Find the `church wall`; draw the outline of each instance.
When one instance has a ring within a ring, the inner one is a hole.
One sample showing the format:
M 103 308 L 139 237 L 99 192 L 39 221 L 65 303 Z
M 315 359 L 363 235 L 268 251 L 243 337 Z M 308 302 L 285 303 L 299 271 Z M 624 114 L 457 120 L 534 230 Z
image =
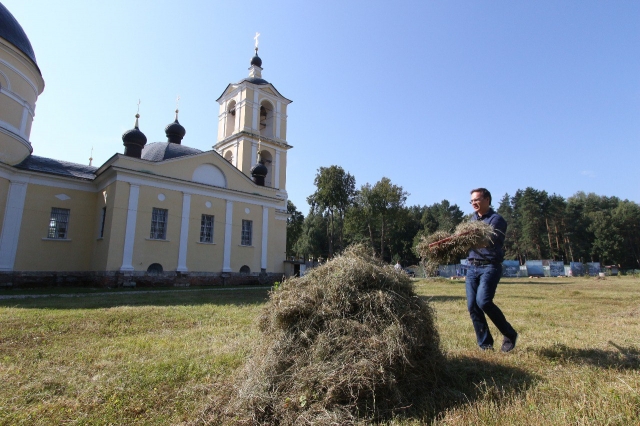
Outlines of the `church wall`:
M 27 190 L 18 246 L 14 268 L 17 271 L 84 271 L 89 269 L 93 244 L 95 240 L 94 219 L 95 193 L 71 189 L 29 184 Z M 48 231 L 52 207 L 70 209 L 67 239 L 48 239 Z M 64 200 L 60 200 L 55 196 L 63 194 L 71 198 Z
M 0 203 L 0 235 L 2 235 L 2 230 L 8 197 L 8 193 L 10 185 L 10 181 L 8 179 L 0 178 L 0 200 L 3 200 Z
M 233 272 L 239 272 L 241 267 L 245 265 L 249 266 L 251 272 L 260 272 L 261 268 L 262 224 L 262 206 L 239 202 L 234 202 L 233 207 L 233 220 L 231 246 L 231 258 L 230 267 Z M 252 242 L 250 246 L 245 246 L 241 245 L 242 231 L 242 220 L 250 220 L 253 222 L 252 229 Z M 249 213 L 245 212 L 247 208 Z
M 98 271 L 102 271 L 107 270 L 107 263 L 109 252 L 109 248 L 112 239 L 110 231 L 113 227 L 114 223 L 113 219 L 114 215 L 118 211 L 115 207 L 115 192 L 116 184 L 115 182 L 98 192 L 94 212 L 95 218 L 94 223 L 96 239 L 92 255 L 91 270 Z M 104 227 L 104 232 L 101 238 L 100 233 L 102 226 L 102 209 L 106 206 L 106 213 Z M 106 203 L 104 195 L 106 191 Z
M 280 135 L 279 139 L 286 140 L 287 132 L 287 115 L 286 113 L 287 109 L 287 105 L 283 104 L 281 104 L 280 119 Z
M 44 87 L 44 83 L 39 73 L 29 60 L 9 46 L 5 45 L 0 40 L 0 71 L 7 76 L 11 84 L 11 91 L 17 94 L 29 103 L 34 108 L 38 93 L 36 91 L 42 92 Z M 7 66 L 4 62 L 11 64 L 11 67 Z M 31 85 L 36 86 L 36 90 Z
M 3 93 L 0 93 L 0 121 L 7 123 L 16 129 L 13 131 L 19 131 L 20 129 L 23 112 L 23 106 L 13 99 Z
M 286 220 L 283 216 L 279 219 L 274 215 L 274 210 L 270 210 L 269 215 L 269 244 L 268 249 L 269 251 L 267 272 L 284 273 L 284 260 L 286 260 Z
M 139 195 L 133 258 L 133 269 L 146 271 L 151 264 L 158 263 L 162 265 L 164 271 L 174 271 L 177 267 L 180 236 L 182 205 L 182 192 L 145 186 L 141 186 Z M 166 231 L 166 240 L 150 240 L 152 213 L 154 207 L 168 210 L 168 217 Z M 165 198 L 162 202 L 158 197 L 161 193 Z
M 130 184 L 126 182 L 116 181 L 105 188 L 108 192 L 107 205 L 107 215 L 105 227 L 105 237 L 101 245 L 107 245 L 106 267 L 100 267 L 100 263 L 97 264 L 98 270 L 117 271 L 121 268 L 123 259 L 125 234 L 127 219 Z M 99 254 L 96 258 L 97 263 L 103 261 Z M 139 225 L 138 220 L 135 225 Z M 98 196 L 102 196 L 101 192 Z
M 190 271 L 207 272 L 221 272 L 223 263 L 225 230 L 226 201 L 219 198 L 196 195 L 191 195 L 190 217 L 187 256 L 187 268 Z M 213 238 L 213 243 L 201 243 L 200 239 L 201 223 L 202 215 L 210 215 L 214 216 Z M 207 202 L 211 203 L 211 207 L 205 207 Z
M 286 187 L 286 181 L 287 173 L 286 175 L 287 167 L 287 151 L 281 151 L 280 154 L 280 164 L 279 185 L 279 189 L 285 189 Z

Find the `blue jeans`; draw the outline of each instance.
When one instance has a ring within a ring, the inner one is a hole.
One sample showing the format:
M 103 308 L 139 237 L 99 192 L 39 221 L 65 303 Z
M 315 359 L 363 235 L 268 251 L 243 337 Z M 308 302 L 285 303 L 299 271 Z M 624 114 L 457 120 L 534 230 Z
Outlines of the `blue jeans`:
M 470 265 L 467 272 L 466 279 L 466 285 L 467 305 L 475 331 L 479 347 L 493 346 L 494 341 L 489 329 L 485 314 L 488 316 L 502 334 L 509 338 L 515 338 L 517 333 L 509 323 L 500 309 L 493 302 L 496 290 L 502 274 L 502 264 L 496 265 L 491 264 L 479 266 Z

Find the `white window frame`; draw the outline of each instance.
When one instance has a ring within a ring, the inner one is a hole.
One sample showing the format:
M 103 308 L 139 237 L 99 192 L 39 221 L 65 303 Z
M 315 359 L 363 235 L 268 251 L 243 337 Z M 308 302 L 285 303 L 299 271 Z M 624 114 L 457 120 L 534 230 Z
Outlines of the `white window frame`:
M 50 217 L 48 232 L 48 238 L 53 239 L 68 239 L 68 231 L 70 215 L 70 209 L 52 207 Z
M 252 225 L 253 221 L 249 220 L 242 220 L 241 245 L 246 246 L 251 246 L 252 244 Z
M 214 227 L 214 215 L 202 214 L 201 219 L 200 243 L 213 243 Z
M 151 227 L 150 234 L 150 239 L 157 240 L 166 240 L 167 233 L 168 211 L 167 209 L 156 208 L 154 207 L 152 211 Z

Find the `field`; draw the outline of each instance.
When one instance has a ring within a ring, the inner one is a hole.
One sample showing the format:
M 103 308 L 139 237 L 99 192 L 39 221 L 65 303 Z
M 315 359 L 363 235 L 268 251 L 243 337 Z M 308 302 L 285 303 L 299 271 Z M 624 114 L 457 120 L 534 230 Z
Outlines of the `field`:
M 58 290 L 55 297 L 5 298 L 11 295 L 44 293 L 3 291 L 0 295 L 0 425 L 95 424 L 177 424 L 198 422 L 219 388 L 242 365 L 259 335 L 253 323 L 269 293 L 265 288 L 199 289 L 84 293 Z M 583 278 L 502 279 L 495 300 L 520 335 L 516 349 L 511 354 L 478 351 L 467 311 L 464 284 L 458 281 L 416 280 L 416 291 L 435 307 L 443 350 L 447 353 L 446 369 L 458 379 L 447 384 L 446 393 L 458 396 L 439 406 L 436 415 L 393 419 L 392 424 L 411 425 L 430 423 L 441 425 L 501 424 L 560 425 L 617 425 L 640 424 L 640 278 L 609 277 L 605 279 Z M 496 330 L 491 329 L 498 344 L 501 340 Z

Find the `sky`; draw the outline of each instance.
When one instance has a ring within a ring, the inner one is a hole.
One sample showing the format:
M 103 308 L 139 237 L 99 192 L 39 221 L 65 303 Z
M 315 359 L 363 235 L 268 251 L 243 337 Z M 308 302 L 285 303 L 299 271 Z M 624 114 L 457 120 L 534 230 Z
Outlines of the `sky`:
M 165 141 L 164 127 L 173 121 L 178 96 L 181 122 L 187 132 L 182 144 L 207 151 L 216 143 L 219 107 L 216 101 L 228 84 L 247 77 L 256 32 L 260 32 L 259 54 L 263 61 L 262 76 L 293 102 L 288 109 L 287 142 L 294 147 L 288 151 L 287 190 L 289 198 L 305 215 L 309 209 L 306 199 L 315 189 L 313 182 L 319 168 L 337 164 L 356 178 L 356 187 L 387 177 L 410 194 L 406 205 L 431 205 L 445 199 L 470 214 L 469 191 L 479 186 L 490 189 L 496 206 L 502 196 L 530 187 L 567 198 L 580 191 L 640 202 L 640 1 L 355 1 L 192 1 L 171 1 L 1 0 L 29 36 L 46 88 L 38 99 L 31 137 L 34 155 L 87 164 L 91 155 L 95 166 L 124 151 L 121 134 L 132 127 L 140 99 L 140 128 L 150 142 Z

